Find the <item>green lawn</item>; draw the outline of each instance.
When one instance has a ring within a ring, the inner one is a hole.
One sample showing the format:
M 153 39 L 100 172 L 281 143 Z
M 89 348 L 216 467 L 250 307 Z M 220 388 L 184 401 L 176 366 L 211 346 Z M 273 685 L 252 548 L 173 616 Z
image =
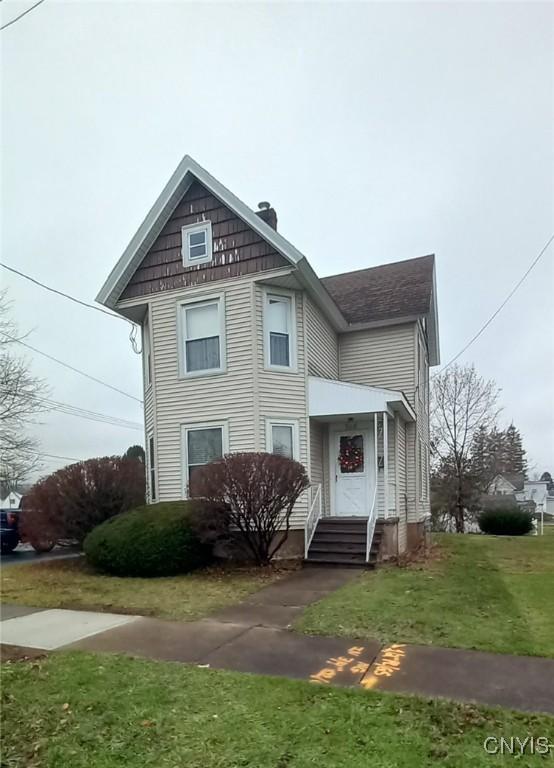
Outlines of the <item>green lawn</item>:
M 95 656 L 78 653 L 59 653 L 38 662 L 17 662 L 5 665 L 2 672 L 3 766 L 21 768 L 201 768 L 393 768 L 512 766 L 515 758 L 486 755 L 482 745 L 487 736 L 552 736 L 553 718 L 518 714 L 508 711 L 355 690 L 333 689 L 308 683 L 266 678 L 115 656 Z M 526 756 L 516 761 L 518 766 L 545 765 L 545 758 Z
M 132 613 L 176 620 L 194 620 L 225 606 L 236 603 L 282 575 L 278 571 L 270 569 L 210 569 L 173 577 L 155 578 L 123 578 L 98 574 L 81 559 L 11 566 L 1 569 L 1 602 L 41 607 L 108 611 L 118 613 Z
M 387 567 L 363 574 L 353 582 L 308 608 L 297 624 L 297 629 L 308 633 L 378 638 L 384 642 L 403 642 L 475 649 L 514 654 L 554 656 L 554 530 L 544 536 L 532 537 L 498 537 L 446 534 L 436 536 L 432 557 L 425 563 L 417 563 L 405 568 Z

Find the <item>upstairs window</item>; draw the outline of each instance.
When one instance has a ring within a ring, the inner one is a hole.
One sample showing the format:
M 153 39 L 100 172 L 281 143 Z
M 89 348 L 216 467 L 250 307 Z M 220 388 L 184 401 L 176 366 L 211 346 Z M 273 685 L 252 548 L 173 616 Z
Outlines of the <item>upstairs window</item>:
M 189 225 L 182 228 L 182 253 L 184 266 L 193 266 L 211 261 L 212 257 L 212 240 L 211 221 Z
M 200 375 L 208 373 L 218 373 L 224 371 L 223 354 L 223 319 L 222 300 L 219 298 L 200 302 L 181 305 L 181 375 Z
M 266 367 L 284 370 L 293 370 L 295 366 L 294 300 L 292 295 L 282 295 L 266 293 L 264 318 L 265 328 Z

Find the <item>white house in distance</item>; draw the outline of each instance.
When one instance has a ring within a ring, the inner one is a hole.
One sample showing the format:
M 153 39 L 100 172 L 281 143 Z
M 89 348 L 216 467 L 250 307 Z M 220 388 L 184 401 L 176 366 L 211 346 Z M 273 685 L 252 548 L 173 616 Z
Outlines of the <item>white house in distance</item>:
M 434 257 L 430 256 L 319 278 L 306 258 L 277 231 L 277 215 L 267 202 L 254 212 L 188 156 L 183 159 L 101 289 L 97 301 L 143 326 L 144 394 L 149 501 L 154 502 L 187 498 L 189 479 L 195 468 L 230 452 L 270 450 L 299 460 L 307 469 L 312 485 L 295 506 L 289 548 L 315 561 L 365 564 L 380 556 L 395 556 L 419 544 L 429 512 L 429 368 L 440 362 Z M 347 230 L 345 247 L 363 250 L 365 246 L 348 242 Z M 307 226 L 330 226 L 331 217 Z M 341 266 L 341 254 L 336 254 L 337 272 Z
M 0 500 L 0 508 L 4 510 L 15 509 L 19 509 L 20 504 L 22 496 L 19 493 L 12 491 L 5 498 Z
M 510 495 L 519 503 L 523 504 L 529 502 L 534 502 L 536 510 L 540 513 L 541 511 L 548 515 L 554 515 L 554 496 L 550 495 L 548 489 L 549 481 L 541 480 L 526 480 L 522 474 L 506 474 L 498 474 L 491 483 L 488 490 L 490 495 Z

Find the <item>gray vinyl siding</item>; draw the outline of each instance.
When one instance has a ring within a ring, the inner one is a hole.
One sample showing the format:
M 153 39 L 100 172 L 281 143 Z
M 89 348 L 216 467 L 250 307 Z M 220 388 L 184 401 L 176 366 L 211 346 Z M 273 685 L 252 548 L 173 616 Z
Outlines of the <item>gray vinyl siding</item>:
M 310 419 L 310 463 L 311 465 L 310 476 L 312 484 L 322 484 L 322 515 L 330 515 L 330 490 L 329 467 L 329 433 L 328 424 Z
M 403 391 L 416 412 L 416 423 L 407 424 L 405 453 L 406 459 L 406 489 L 408 520 L 413 523 L 428 514 L 430 508 L 429 494 L 420 499 L 419 440 L 424 444 L 424 450 L 428 451 L 429 441 L 429 414 L 418 389 L 417 346 L 421 338 L 419 326 L 415 323 L 404 324 L 343 334 L 339 335 L 339 360 L 341 380 L 372 386 L 378 386 Z
M 223 424 L 227 426 L 230 452 L 254 450 L 254 420 L 252 362 L 253 357 L 252 336 L 243 330 L 251 327 L 251 284 L 249 280 L 220 281 L 216 286 L 190 288 L 185 291 L 170 291 L 157 294 L 150 299 L 155 367 L 155 391 L 158 497 L 162 501 L 182 498 L 185 473 L 181 442 L 181 427 L 202 424 Z M 178 364 L 177 313 L 179 300 L 215 295 L 224 294 L 226 337 L 226 370 L 225 374 L 186 378 L 179 378 Z
M 256 348 L 254 358 L 257 364 L 257 391 L 256 403 L 259 414 L 258 426 L 260 443 L 264 451 L 266 446 L 266 437 L 265 432 L 267 419 L 290 419 L 298 422 L 300 461 L 307 469 L 309 474 L 310 462 L 308 451 L 308 438 L 307 387 L 303 296 L 302 292 L 295 292 L 296 332 L 296 352 L 297 364 L 295 372 L 283 372 L 265 368 L 263 311 L 264 299 L 264 285 L 256 285 L 255 290 L 256 318 Z M 303 493 L 295 506 L 291 520 L 291 528 L 303 528 L 307 510 L 307 494 Z M 245 376 L 250 375 L 246 369 Z
M 144 396 L 144 412 L 145 434 L 145 454 L 146 458 L 145 465 L 145 469 L 150 470 L 150 458 L 148 454 L 149 448 L 149 438 L 151 435 L 154 439 L 155 465 L 157 453 L 155 442 L 156 439 L 154 425 L 155 421 L 154 410 L 154 405 L 153 386 L 150 386 L 145 389 Z M 147 500 L 151 502 L 152 496 L 150 482 L 150 472 L 146 470 L 146 492 Z
M 398 415 L 395 421 L 395 430 L 397 445 L 397 514 L 399 518 L 398 531 L 398 544 L 400 553 L 405 552 L 407 545 L 407 485 L 406 462 L 406 424 Z
M 395 424 L 393 419 L 389 418 L 388 423 L 388 509 L 385 511 L 385 476 L 384 467 L 378 470 L 377 503 L 377 515 L 381 518 L 393 516 L 397 516 L 396 503 L 396 487 L 395 478 L 396 472 L 395 463 L 396 459 L 395 454 Z M 378 456 L 383 456 L 384 452 L 384 437 L 382 429 L 382 416 L 379 414 L 377 444 L 378 452 Z M 370 439 L 373 441 L 373 420 L 372 422 Z
M 306 321 L 307 343 L 308 371 L 309 375 L 338 380 L 339 376 L 338 343 L 337 334 L 323 315 L 310 299 L 306 297 Z
M 339 337 L 339 359 L 340 379 L 348 382 L 403 391 L 409 399 L 413 401 L 415 382 L 414 338 L 416 323 L 410 323 L 342 334 Z
M 417 415 L 417 438 L 421 443 L 423 454 L 429 454 L 430 434 L 429 399 L 426 384 L 429 375 L 428 360 L 425 338 L 421 328 L 418 324 L 416 339 L 416 362 L 421 361 L 423 372 L 422 376 L 423 386 L 418 386 L 415 399 L 415 407 Z M 418 510 L 417 517 L 420 519 L 430 514 L 430 492 L 429 459 L 423 464 L 422 473 L 419 468 L 420 456 L 418 441 L 416 454 L 417 466 L 417 504 Z M 417 345 L 420 346 L 421 353 L 419 359 L 417 355 Z M 419 381 L 419 373 L 416 369 L 416 380 Z M 421 486 L 421 478 L 423 474 L 423 483 Z

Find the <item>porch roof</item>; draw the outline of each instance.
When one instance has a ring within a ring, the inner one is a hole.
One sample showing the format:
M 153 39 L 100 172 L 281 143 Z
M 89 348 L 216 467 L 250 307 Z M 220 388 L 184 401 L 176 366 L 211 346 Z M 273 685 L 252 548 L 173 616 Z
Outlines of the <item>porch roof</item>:
M 405 421 L 415 421 L 415 412 L 402 392 L 398 391 L 309 376 L 308 378 L 309 416 L 317 418 L 386 412 L 392 415 L 397 411 Z

